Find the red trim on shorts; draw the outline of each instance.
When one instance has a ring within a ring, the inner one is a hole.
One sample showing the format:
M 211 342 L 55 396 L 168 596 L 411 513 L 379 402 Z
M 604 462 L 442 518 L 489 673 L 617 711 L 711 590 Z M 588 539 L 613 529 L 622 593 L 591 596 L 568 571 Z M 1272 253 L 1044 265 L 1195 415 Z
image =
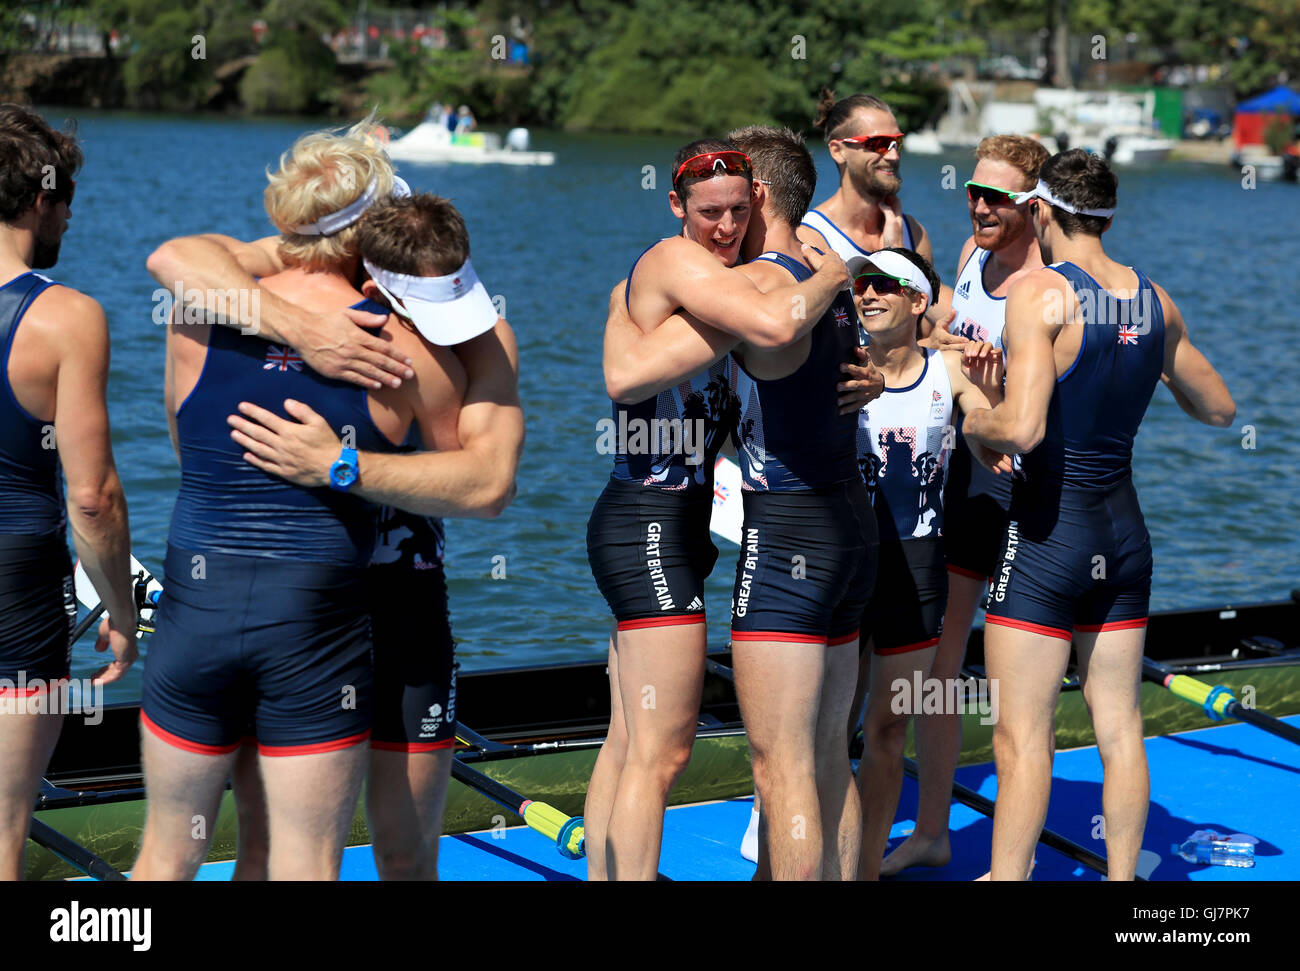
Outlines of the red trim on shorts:
M 984 581 L 989 581 L 990 575 L 971 570 L 951 564 L 947 564 L 946 568 L 948 572 L 973 579 Z
M 858 638 L 860 633 L 860 628 L 848 634 L 827 638 L 827 646 L 839 646 L 850 642 Z
M 61 686 L 69 683 L 69 677 L 65 675 L 51 681 L 43 679 L 32 679 L 44 681 L 41 685 L 34 687 L 28 685 L 21 691 L 15 686 L 11 688 L 0 688 L 0 698 L 10 697 L 17 698 L 30 698 L 47 693 L 52 686 Z
M 985 622 L 1008 627 L 1034 633 L 1043 634 L 1068 641 L 1072 641 L 1073 637 L 1071 631 L 1046 626 L 1026 621 L 1022 621 L 998 616 L 986 615 Z
M 828 638 L 824 635 L 766 631 L 746 631 L 740 632 L 732 630 L 731 640 L 752 641 L 770 641 L 827 644 Z
M 880 649 L 882 648 L 875 648 L 874 653 L 880 655 L 891 655 L 907 653 L 937 646 L 940 638 L 936 637 L 931 639 L 902 646 Z
M 283 757 L 318 754 L 346 749 L 366 741 L 370 735 L 370 729 L 353 735 L 324 742 L 297 745 L 279 746 L 266 745 L 259 742 L 258 748 L 259 754 L 271 757 Z
M 705 623 L 705 615 L 703 611 L 697 613 L 619 621 L 616 628 L 620 631 L 642 629 L 665 626 L 693 625 L 699 623 Z
M 1098 625 L 1076 625 L 1075 630 L 1080 632 L 1091 633 L 1118 630 L 1143 628 L 1147 626 L 1148 618 L 1142 617 L 1125 620 L 1109 622 Z
M 142 725 L 162 741 L 176 748 L 196 754 L 215 756 L 233 753 L 241 746 L 242 740 L 228 745 L 220 746 L 210 745 L 189 740 L 171 733 L 157 725 L 142 709 L 140 716 Z
M 434 742 L 391 742 L 379 741 L 372 738 L 370 744 L 372 750 L 412 753 L 428 752 L 453 748 L 456 740 L 452 738 Z

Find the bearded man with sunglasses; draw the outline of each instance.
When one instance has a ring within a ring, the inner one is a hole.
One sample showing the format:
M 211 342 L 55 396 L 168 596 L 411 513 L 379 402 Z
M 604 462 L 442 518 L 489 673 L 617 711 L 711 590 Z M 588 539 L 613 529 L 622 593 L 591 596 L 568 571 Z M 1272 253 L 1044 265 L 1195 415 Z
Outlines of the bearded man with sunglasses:
M 800 240 L 820 248 L 830 247 L 846 261 L 889 247 L 903 247 L 914 251 L 933 262 L 932 244 L 923 226 L 915 218 L 902 212 L 898 193 L 901 188 L 900 157 L 904 136 L 890 107 L 879 98 L 861 93 L 836 101 L 831 90 L 823 89 L 814 126 L 823 129 L 828 150 L 841 178 L 835 193 L 805 215 L 797 232 Z M 941 322 L 938 311 L 946 307 L 950 291 L 945 287 L 925 318 Z M 930 329 L 923 321 L 919 335 L 925 337 Z
M 966 186 L 972 233 L 962 248 L 952 297 L 950 331 L 970 341 L 992 345 L 985 357 L 1000 357 L 1008 294 L 1013 284 L 1043 265 L 1027 204 L 1016 200 L 1035 186 L 1040 168 L 1050 155 L 1038 141 L 1027 136 L 999 135 L 983 139 L 975 151 L 976 167 Z M 973 458 L 963 436 L 958 432 L 944 491 L 944 549 L 947 565 L 947 607 L 931 676 L 939 680 L 958 678 L 972 624 L 995 568 L 1006 528 L 1011 495 L 1011 476 L 993 474 Z M 918 817 L 913 833 L 886 858 L 879 871 L 885 877 L 912 866 L 945 866 L 950 860 L 948 824 L 952 784 L 961 746 L 961 720 L 956 713 L 943 712 L 919 716 L 915 728 L 920 772 Z
M 588 553 L 593 574 L 616 620 L 610 643 L 611 725 L 589 785 L 585 814 L 590 879 L 654 879 L 668 794 L 690 758 L 702 690 L 706 641 L 703 585 L 718 555 L 709 537 L 714 460 L 736 412 L 730 364 L 724 346 L 741 338 L 764 347 L 780 347 L 811 329 L 847 283 L 847 273 L 837 256 L 813 257 L 815 270 L 805 279 L 763 291 L 748 275 L 729 269 L 739 257 L 754 206 L 751 160 L 728 140 L 702 139 L 680 148 L 674 161 L 670 207 L 683 226 L 682 235 L 658 242 L 637 258 L 627 280 L 611 293 L 611 318 L 625 316 L 648 332 L 677 312 L 689 315 L 723 347 L 715 353 L 708 344 L 700 364 L 662 381 L 664 370 L 650 360 L 605 370 L 618 436 L 613 473 L 594 508 L 588 526 Z M 674 441 L 637 440 L 636 429 L 674 423 L 684 432 Z M 644 704 L 646 685 L 654 686 L 654 705 Z M 615 329 L 607 328 L 607 350 Z

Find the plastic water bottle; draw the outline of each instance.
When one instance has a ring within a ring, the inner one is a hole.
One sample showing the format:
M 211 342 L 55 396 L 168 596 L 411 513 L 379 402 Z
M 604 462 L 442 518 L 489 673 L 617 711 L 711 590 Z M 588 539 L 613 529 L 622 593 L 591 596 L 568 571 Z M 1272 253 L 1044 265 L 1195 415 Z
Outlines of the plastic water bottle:
M 1174 844 L 1171 850 L 1188 863 L 1218 865 L 1237 867 L 1251 867 L 1255 865 L 1254 848 L 1258 840 L 1244 834 L 1224 835 L 1214 831 L 1201 830 L 1192 834 L 1180 845 Z

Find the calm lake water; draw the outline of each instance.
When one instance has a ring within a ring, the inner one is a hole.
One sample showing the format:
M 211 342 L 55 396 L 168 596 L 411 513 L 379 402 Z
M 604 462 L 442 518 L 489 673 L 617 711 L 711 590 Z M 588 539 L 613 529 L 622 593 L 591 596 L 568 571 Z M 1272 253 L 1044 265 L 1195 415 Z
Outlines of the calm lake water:
M 557 152 L 554 167 L 402 165 L 399 171 L 416 188 L 452 197 L 469 223 L 475 264 L 490 293 L 502 295 L 521 346 L 521 387 L 528 437 L 514 505 L 497 521 L 449 521 L 447 559 L 453 622 L 463 664 L 470 668 L 598 658 L 605 650 L 610 617 L 586 566 L 584 535 L 589 510 L 608 476 L 610 459 L 595 452 L 596 422 L 609 414 L 599 364 L 607 294 L 646 244 L 679 230 L 666 202 L 673 139 L 540 134 L 533 147 Z M 1156 554 L 1154 609 L 1277 599 L 1300 583 L 1300 492 L 1295 488 L 1300 455 L 1294 396 L 1300 357 L 1292 316 L 1300 302 L 1297 186 L 1263 183 L 1248 191 L 1229 168 L 1172 165 L 1120 172 L 1120 211 L 1106 241 L 1112 256 L 1140 267 L 1176 297 L 1195 340 L 1225 377 L 1239 407 L 1234 428 L 1220 431 L 1191 422 L 1159 388 L 1136 446 L 1136 476 Z M 147 254 L 168 237 L 206 231 L 252 239 L 272 232 L 261 204 L 266 169 L 312 123 L 84 113 L 78 116 L 86 159 L 56 278 L 97 298 L 108 312 L 113 350 L 109 397 L 115 451 L 130 506 L 134 552 L 148 567 L 160 569 L 178 476 L 162 402 L 164 331 L 151 322 L 155 285 L 144 269 Z M 930 230 L 940 275 L 951 284 L 969 224 L 962 190 L 972 159 L 905 156 L 903 203 Z M 710 641 L 724 642 L 735 551 L 724 547 L 709 587 Z M 86 674 L 102 663 L 87 637 L 74 651 L 74 675 Z M 834 167 L 819 144 L 820 200 L 834 189 Z M 139 667 L 107 696 L 117 702 L 139 696 Z M 506 578 L 492 579 L 493 557 L 505 556 Z M 642 189 L 646 166 L 654 166 L 659 188 Z M 1243 426 L 1253 426 L 1256 448 L 1243 448 Z

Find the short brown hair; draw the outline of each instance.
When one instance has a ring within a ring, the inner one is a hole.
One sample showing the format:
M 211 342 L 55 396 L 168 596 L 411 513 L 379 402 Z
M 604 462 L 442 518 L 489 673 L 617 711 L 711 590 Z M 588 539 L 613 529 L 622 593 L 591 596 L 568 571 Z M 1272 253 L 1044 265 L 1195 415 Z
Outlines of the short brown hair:
M 1116 207 L 1118 181 L 1114 172 L 1102 157 L 1080 149 L 1073 149 L 1050 157 L 1042 166 L 1039 177 L 1061 201 L 1082 209 L 1107 209 Z M 1057 223 L 1068 238 L 1078 233 L 1100 237 L 1110 218 L 1072 214 L 1053 205 L 1053 214 Z
M 1007 163 L 1021 172 L 1024 178 L 1022 186 L 1005 188 L 1029 190 L 1034 187 L 1039 177 L 1040 169 L 1050 156 L 1045 147 L 1038 141 L 1032 137 L 1020 135 L 993 135 L 985 138 L 980 142 L 975 151 L 976 161 L 990 159 Z
M 426 193 L 378 203 L 366 212 L 357 225 L 357 241 L 362 257 L 386 271 L 412 276 L 445 276 L 458 270 L 470 257 L 469 235 L 462 216 L 448 199 Z
M 70 125 L 63 131 L 56 131 L 42 118 L 30 109 L 14 104 L 2 104 L 0 108 L 0 222 L 13 222 L 35 204 L 37 197 L 43 190 L 59 201 L 70 198 L 74 178 L 85 160 L 77 143 L 74 127 Z
M 802 136 L 787 128 L 748 126 L 729 132 L 728 139 L 750 157 L 755 177 L 766 183 L 774 211 L 791 227 L 797 227 L 806 213 L 815 193 L 817 177 L 815 164 Z

